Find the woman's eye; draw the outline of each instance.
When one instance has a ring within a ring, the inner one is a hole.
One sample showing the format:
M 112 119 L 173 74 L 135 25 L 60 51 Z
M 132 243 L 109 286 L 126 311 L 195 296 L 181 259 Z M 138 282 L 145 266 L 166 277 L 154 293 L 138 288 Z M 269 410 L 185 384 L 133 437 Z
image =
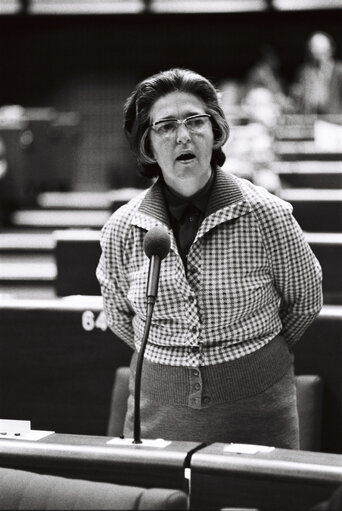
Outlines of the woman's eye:
M 175 126 L 175 123 L 173 122 L 165 122 L 167 123 L 163 123 L 159 125 L 158 126 L 158 132 L 163 134 L 164 133 L 168 133 L 173 131 Z
M 198 119 L 192 119 L 187 122 L 188 126 L 191 128 L 199 128 L 203 127 L 205 121 L 201 118 L 196 118 Z

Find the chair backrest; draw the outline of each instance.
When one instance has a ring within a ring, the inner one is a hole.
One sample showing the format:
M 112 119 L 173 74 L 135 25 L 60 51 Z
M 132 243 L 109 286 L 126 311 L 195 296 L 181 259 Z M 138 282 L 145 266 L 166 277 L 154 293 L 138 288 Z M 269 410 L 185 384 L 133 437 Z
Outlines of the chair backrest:
M 321 432 L 322 398 L 322 380 L 320 376 L 314 375 L 296 375 L 297 405 L 299 418 L 300 438 L 300 450 L 319 451 L 320 446 Z M 107 435 L 116 437 L 122 435 L 127 406 L 127 401 L 129 393 L 129 367 L 121 367 L 116 370 L 112 395 L 109 422 L 108 421 Z
M 58 476 L 44 475 L 20 470 L 5 468 L 0 468 L 0 510 L 18 509 L 55 510 L 69 509 L 85 510 L 89 509 L 104 510 L 124 509 L 129 510 L 156 510 L 187 509 L 187 494 L 179 490 L 154 488 L 147 489 L 143 488 L 75 479 L 70 479 Z
M 129 367 L 120 367 L 115 371 L 115 376 L 111 400 L 110 413 L 107 430 L 107 435 L 109 436 L 118 437 L 123 434 L 124 423 L 127 410 L 127 402 L 129 394 L 129 377 L 130 371 Z
M 317 375 L 296 375 L 297 400 L 297 404 L 299 419 L 300 441 L 300 450 L 320 451 L 321 443 L 322 404 L 323 385 L 322 378 Z

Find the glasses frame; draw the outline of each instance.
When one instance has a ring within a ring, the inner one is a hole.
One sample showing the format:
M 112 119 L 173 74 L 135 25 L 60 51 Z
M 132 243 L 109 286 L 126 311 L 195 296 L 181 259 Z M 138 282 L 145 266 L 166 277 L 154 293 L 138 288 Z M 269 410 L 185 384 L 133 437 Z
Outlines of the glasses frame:
M 182 120 L 174 118 L 171 118 L 161 119 L 149 125 L 149 129 L 150 128 L 157 134 L 161 136 L 166 136 L 161 134 L 155 129 L 158 124 L 165 122 L 175 122 L 177 123 L 177 127 L 175 129 L 170 135 L 176 132 L 181 125 L 184 125 L 188 131 L 192 132 L 192 133 L 196 132 L 187 126 L 187 121 L 201 117 L 205 117 L 210 119 L 213 117 L 209 114 L 196 114 L 188 117 Z

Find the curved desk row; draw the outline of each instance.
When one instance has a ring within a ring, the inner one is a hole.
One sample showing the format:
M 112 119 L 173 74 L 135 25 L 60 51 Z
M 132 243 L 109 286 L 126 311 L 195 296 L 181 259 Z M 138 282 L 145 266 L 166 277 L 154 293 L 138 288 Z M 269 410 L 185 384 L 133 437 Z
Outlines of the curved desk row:
M 290 188 L 283 189 L 280 195 L 283 199 L 291 203 L 293 207 L 293 213 L 298 222 L 303 230 L 324 233 L 337 233 L 342 232 L 342 189 L 324 189 L 302 188 Z
M 100 287 L 95 274 L 96 269 L 101 253 L 99 241 L 100 237 L 100 231 L 84 230 L 62 230 L 54 232 L 56 269 L 57 273 L 55 281 L 56 292 L 58 296 L 64 296 L 72 294 L 83 294 L 100 295 Z M 305 236 L 316 256 L 319 260 L 322 267 L 324 276 L 323 289 L 326 296 L 326 303 L 341 303 L 342 297 L 342 273 L 340 269 L 342 257 L 342 216 L 338 217 L 335 216 L 332 225 L 339 223 L 341 233 L 323 232 L 304 232 Z M 312 210 L 322 217 L 322 221 L 327 222 L 323 211 L 319 213 L 319 206 L 312 204 Z
M 110 411 L 111 398 L 116 368 L 129 365 L 132 352 L 130 348 L 113 334 L 107 326 L 102 308 L 102 297 L 73 296 L 51 300 L 2 300 L 0 307 L 0 345 L 1 349 L 0 366 L 0 406 L 2 418 L 31 420 L 33 429 L 56 430 L 62 433 L 93 435 L 106 435 Z M 319 316 L 306 332 L 295 349 L 295 364 L 296 374 L 315 374 L 321 376 L 323 381 L 323 416 L 321 449 L 327 452 L 342 452 L 342 374 L 340 368 L 342 344 L 342 306 L 327 306 L 323 307 Z
M 191 442 L 172 442 L 164 448 L 148 447 L 143 445 L 108 445 L 109 437 L 99 437 L 53 434 L 37 442 L 0 439 L 0 466 L 81 479 L 147 487 L 172 488 L 183 490 L 190 493 L 190 508 L 195 509 L 221 509 L 225 507 L 250 507 L 273 511 L 298 510 L 307 510 L 318 503 L 329 498 L 333 491 L 342 485 L 342 455 L 318 453 L 280 449 L 269 449 L 265 452 L 245 453 L 239 449 L 234 453 L 235 446 L 230 444 L 213 444 L 208 446 Z

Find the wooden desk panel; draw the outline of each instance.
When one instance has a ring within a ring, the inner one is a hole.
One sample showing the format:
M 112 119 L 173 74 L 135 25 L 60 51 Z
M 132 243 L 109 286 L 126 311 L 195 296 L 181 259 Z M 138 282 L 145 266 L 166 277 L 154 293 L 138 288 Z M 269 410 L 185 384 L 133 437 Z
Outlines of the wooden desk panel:
M 31 420 L 33 429 L 54 430 L 64 433 L 87 434 L 101 435 L 106 433 L 110 409 L 111 396 L 116 367 L 129 365 L 132 351 L 125 343 L 116 337 L 106 325 L 102 308 L 102 300 L 99 296 L 96 301 L 90 297 L 75 297 L 71 299 L 41 300 L 3 300 L 0 307 L 0 345 L 1 349 L 0 366 L 0 409 L 2 418 Z
M 100 286 L 96 276 L 96 269 L 101 255 L 100 238 L 100 231 L 96 230 L 88 230 L 84 231 L 76 230 L 68 231 L 54 231 L 54 238 L 56 242 L 55 247 L 55 257 L 57 272 L 55 283 L 55 287 L 57 296 L 66 296 L 72 294 L 97 295 L 101 294 Z
M 285 161 L 307 161 L 311 160 L 322 161 L 341 161 L 342 158 L 342 154 L 341 150 L 331 150 L 331 151 L 318 148 L 315 142 L 311 140 L 307 141 L 307 140 L 300 141 L 276 141 L 274 144 L 274 150 L 280 160 Z
M 342 351 L 342 306 L 324 306 L 317 320 L 312 323 L 294 349 L 296 374 L 315 374 L 321 376 L 323 381 L 322 422 L 322 436 L 321 449 L 326 452 L 330 452 L 342 454 L 342 373 L 341 369 Z
M 108 329 L 101 319 L 102 297 L 76 297 L 71 299 L 43 300 L 3 300 L 0 307 L 0 344 L 1 348 L 0 367 L 0 405 L 2 418 L 31 420 L 33 429 L 54 430 L 61 433 L 106 435 L 112 389 L 116 367 L 129 365 L 132 350 Z M 295 349 L 295 366 L 297 374 L 317 374 L 323 377 L 323 408 L 322 447 L 324 451 L 342 453 L 342 381 L 341 370 L 342 342 L 342 306 L 325 306 L 318 318 L 309 328 Z
M 264 511 L 307 511 L 314 505 L 328 498 L 337 486 L 342 485 L 342 455 L 276 449 L 269 453 L 260 453 L 252 455 L 224 452 L 224 444 L 216 443 L 202 449 L 193 455 L 191 461 L 191 507 L 195 509 L 220 509 L 226 507 L 247 507 L 258 508 Z
M 342 273 L 341 269 L 342 255 L 342 232 L 338 233 L 329 233 L 305 232 L 305 237 L 321 265 L 323 273 L 323 283 L 324 303 L 337 304 L 342 304 Z M 341 222 L 341 230 L 342 228 L 342 220 Z
M 41 473 L 59 475 L 66 477 L 146 487 L 154 487 L 184 489 L 187 484 L 184 473 L 191 452 L 199 448 L 201 444 L 194 442 L 173 442 L 164 448 L 149 447 L 142 445 L 117 446 L 106 444 L 111 437 L 56 434 L 56 433 L 36 442 L 0 438 L 0 466 L 4 467 L 21 469 Z
M 325 189 L 297 188 L 282 189 L 281 197 L 292 204 L 293 208 L 293 214 L 303 230 L 310 232 L 318 232 L 335 233 L 342 232 L 342 190 L 338 189 Z
M 72 294 L 79 294 L 100 295 L 100 287 L 95 274 L 97 265 L 101 254 L 99 231 L 83 230 L 72 230 L 68 231 L 55 231 L 54 236 L 56 242 L 55 255 L 57 270 L 55 285 L 57 296 L 66 296 Z M 340 266 L 342 247 L 342 234 L 338 235 L 326 232 L 312 232 L 304 234 L 321 263 L 324 273 L 324 292 L 329 299 L 329 303 L 339 303 L 342 298 L 342 276 L 339 270 Z M 314 211 L 320 206 L 312 205 Z M 339 225 L 342 232 L 342 217 Z M 336 218 L 335 223 L 340 220 Z

